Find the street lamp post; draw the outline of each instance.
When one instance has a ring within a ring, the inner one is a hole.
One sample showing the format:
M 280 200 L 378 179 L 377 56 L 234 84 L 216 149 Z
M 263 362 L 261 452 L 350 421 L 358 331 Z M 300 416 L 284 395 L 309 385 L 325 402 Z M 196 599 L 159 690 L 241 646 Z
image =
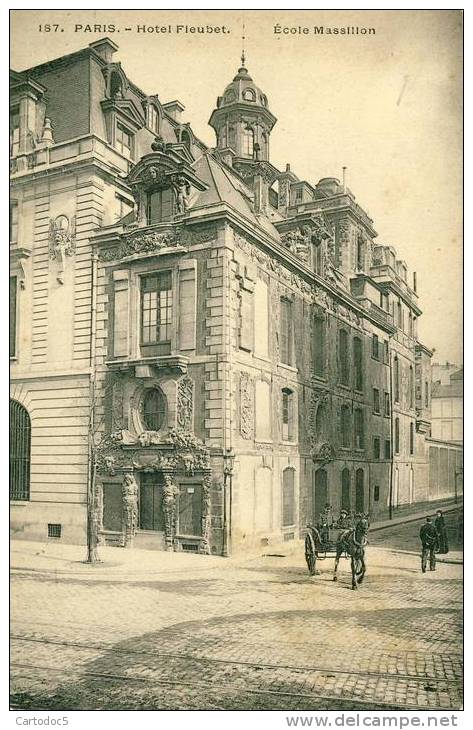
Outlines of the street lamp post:
M 232 485 L 233 469 L 235 454 L 231 448 L 227 448 L 223 457 L 223 541 L 222 552 L 224 557 L 228 557 L 231 549 L 231 527 L 232 505 Z

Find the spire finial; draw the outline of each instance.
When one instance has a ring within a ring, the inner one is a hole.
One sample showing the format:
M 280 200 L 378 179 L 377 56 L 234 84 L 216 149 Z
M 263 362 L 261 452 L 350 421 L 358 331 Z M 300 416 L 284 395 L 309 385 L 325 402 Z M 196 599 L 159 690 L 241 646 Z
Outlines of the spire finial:
M 242 28 L 242 49 L 241 60 L 242 66 L 244 69 L 246 60 L 245 55 L 245 24 L 243 21 Z

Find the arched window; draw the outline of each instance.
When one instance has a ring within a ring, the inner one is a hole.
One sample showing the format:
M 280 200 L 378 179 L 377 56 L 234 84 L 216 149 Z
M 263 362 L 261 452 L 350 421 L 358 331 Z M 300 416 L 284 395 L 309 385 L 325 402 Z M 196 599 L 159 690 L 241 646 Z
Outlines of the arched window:
M 230 89 L 225 93 L 224 100 L 227 103 L 233 102 L 236 98 L 235 92 L 231 89 Z
M 360 450 L 364 448 L 364 418 L 362 409 L 358 408 L 354 410 L 354 420 L 355 442 L 355 448 Z
M 348 468 L 344 468 L 341 473 L 341 508 L 346 509 L 349 513 L 351 509 L 350 484 L 350 472 Z
M 399 402 L 400 388 L 400 378 L 399 365 L 399 361 L 397 356 L 395 356 L 394 361 L 393 375 L 394 385 L 394 398 L 396 402 Z
M 243 99 L 246 101 L 254 102 L 256 98 L 256 96 L 254 90 L 250 88 L 248 88 L 243 91 Z
M 356 390 L 361 391 L 363 388 L 363 362 L 362 343 L 360 338 L 355 337 L 353 341 L 354 370 L 354 385 Z
M 243 129 L 242 146 L 242 154 L 249 157 L 253 157 L 254 149 L 254 132 L 251 128 L 247 127 Z
M 153 431 L 159 431 L 164 423 L 166 411 L 166 404 L 165 399 L 161 391 L 157 388 L 147 389 L 143 399 L 143 423 L 146 430 Z
M 339 332 L 339 378 L 341 383 L 345 385 L 349 385 L 349 362 L 348 339 L 348 334 L 345 330 L 341 329 Z
M 341 446 L 345 448 L 350 448 L 351 444 L 351 416 L 350 407 L 347 405 L 343 405 L 341 409 Z
M 290 468 L 286 468 L 283 472 L 283 479 L 282 510 L 282 527 L 291 526 L 295 524 L 295 501 L 294 478 L 294 469 Z
M 327 473 L 325 469 L 319 469 L 314 473 L 313 484 L 313 518 L 314 524 L 318 523 L 325 507 L 328 501 L 328 490 Z
M 30 497 L 30 473 L 31 451 L 31 424 L 29 415 L 26 409 L 18 402 L 14 400 L 10 400 L 10 500 L 29 501 Z
M 319 440 L 326 435 L 327 417 L 326 409 L 325 405 L 321 403 L 317 409 L 315 427 L 316 425 L 316 435 L 318 440 Z
M 289 388 L 284 388 L 282 391 L 282 436 L 283 440 L 290 441 L 294 440 L 294 394 Z
M 355 482 L 355 508 L 357 513 L 364 513 L 364 473 L 363 469 L 359 469 L 356 471 Z

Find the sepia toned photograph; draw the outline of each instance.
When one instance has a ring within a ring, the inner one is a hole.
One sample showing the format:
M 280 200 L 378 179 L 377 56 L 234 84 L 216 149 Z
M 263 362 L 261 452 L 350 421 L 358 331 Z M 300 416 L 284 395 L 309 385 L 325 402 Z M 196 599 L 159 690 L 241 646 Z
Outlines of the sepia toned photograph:
M 37 712 L 110 711 L 280 711 L 286 727 L 326 713 L 335 726 L 366 712 L 403 712 L 454 727 L 463 703 L 463 411 L 462 10 L 44 10 L 10 10 L 9 432 L 10 436 L 10 709 L 27 717 Z

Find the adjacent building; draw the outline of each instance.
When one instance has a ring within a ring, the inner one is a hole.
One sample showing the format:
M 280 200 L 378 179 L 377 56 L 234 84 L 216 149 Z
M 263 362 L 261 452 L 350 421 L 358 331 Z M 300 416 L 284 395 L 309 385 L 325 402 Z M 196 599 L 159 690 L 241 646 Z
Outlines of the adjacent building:
M 431 351 L 417 339 L 417 320 L 421 316 L 415 284 L 393 247 L 377 243 L 374 223 L 342 180 L 325 177 L 315 184 L 299 179 L 289 164 L 281 171 L 270 160 L 270 137 L 276 121 L 265 93 L 253 82 L 244 62 L 217 101 L 209 122 L 216 134 L 216 148 L 206 147 L 182 118 L 184 107 L 178 100 L 165 103 L 135 86 L 115 57 L 117 46 L 106 38 L 81 51 L 12 76 L 10 145 L 12 174 L 11 253 L 12 470 L 11 475 L 12 525 L 16 536 L 84 541 L 87 519 L 103 543 L 224 554 L 300 537 L 308 521 L 316 522 L 327 504 L 380 518 L 404 506 L 454 494 L 450 478 L 432 493 L 429 394 Z

